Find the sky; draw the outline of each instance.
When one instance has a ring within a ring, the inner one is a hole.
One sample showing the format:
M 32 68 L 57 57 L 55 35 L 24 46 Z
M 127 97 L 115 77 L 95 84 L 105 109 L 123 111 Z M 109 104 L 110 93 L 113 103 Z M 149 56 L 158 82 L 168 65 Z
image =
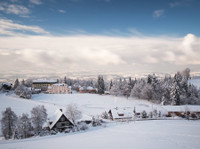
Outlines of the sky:
M 124 73 L 129 72 L 133 73 L 150 72 L 156 72 L 171 73 L 189 67 L 193 71 L 200 72 L 200 0 L 95 0 L 0 0 L 0 70 L 1 74 L 6 74 L 11 73 L 15 74 L 38 73 L 38 72 L 47 74 L 84 71 L 89 73 L 97 71 L 102 72 Z

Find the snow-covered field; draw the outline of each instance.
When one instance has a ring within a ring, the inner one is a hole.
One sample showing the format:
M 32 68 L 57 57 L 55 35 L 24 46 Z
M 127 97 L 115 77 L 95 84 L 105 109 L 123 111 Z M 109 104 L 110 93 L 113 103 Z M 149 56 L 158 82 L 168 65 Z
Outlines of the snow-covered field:
M 12 149 L 16 148 L 25 149 L 53 149 L 58 148 L 89 149 L 123 149 L 170 149 L 199 149 L 200 143 L 200 131 L 198 131 L 200 128 L 200 121 L 174 120 L 166 121 L 161 120 L 157 121 L 139 121 L 128 123 L 123 123 L 113 124 L 104 128 L 100 127 L 93 130 L 81 133 L 82 132 L 66 134 L 62 134 L 54 136 L 40 137 L 21 140 L 7 141 L 0 141 L 0 149 Z
M 34 95 L 32 100 L 37 101 L 43 103 L 49 103 L 54 104 L 65 107 L 69 104 L 73 103 L 77 104 L 80 109 L 80 110 L 89 115 L 95 115 L 100 114 L 105 111 L 118 107 L 118 108 L 123 107 L 128 108 L 132 108 L 132 110 L 135 106 L 138 112 L 144 110 L 148 111 L 152 111 L 152 108 L 157 108 L 161 110 L 164 110 L 160 106 L 144 100 L 140 100 L 131 98 L 128 99 L 124 97 L 118 97 L 110 95 L 87 94 L 83 94 L 78 93 L 74 94 L 42 94 Z
M 28 148 L 54 149 L 58 147 L 81 148 L 116 148 L 114 149 L 123 148 L 136 148 L 141 149 L 146 148 L 169 149 L 167 148 L 186 149 L 190 148 L 194 149 L 198 149 L 200 145 L 199 138 L 200 140 L 200 130 L 200 121 L 174 120 L 159 120 L 150 121 L 140 121 L 125 123 L 118 122 L 108 123 L 100 127 L 91 128 L 85 132 L 81 132 L 65 134 L 59 134 L 55 136 L 38 137 L 21 140 L 5 141 L 6 140 L 0 141 L 0 149 L 21 148 L 23 149 Z M 136 111 L 146 110 L 148 112 L 154 109 L 161 110 L 163 113 L 172 106 L 162 106 L 151 103 L 147 101 L 135 99 L 127 99 L 123 97 L 117 97 L 109 95 L 83 94 L 75 93 L 77 94 L 41 94 L 33 95 L 32 100 L 27 100 L 12 96 L 8 96 L 4 94 L 0 94 L 0 111 L 6 110 L 6 107 L 11 107 L 12 109 L 18 116 L 25 112 L 29 114 L 32 108 L 37 105 L 44 105 L 47 110 L 48 115 L 50 116 L 59 108 L 66 108 L 67 104 L 73 103 L 77 104 L 80 109 L 83 113 L 83 115 L 91 116 L 96 115 L 113 108 L 118 107 L 132 108 L 136 107 Z M 200 108 L 200 106 L 195 106 L 195 108 Z M 2 116 L 0 113 L 0 120 Z

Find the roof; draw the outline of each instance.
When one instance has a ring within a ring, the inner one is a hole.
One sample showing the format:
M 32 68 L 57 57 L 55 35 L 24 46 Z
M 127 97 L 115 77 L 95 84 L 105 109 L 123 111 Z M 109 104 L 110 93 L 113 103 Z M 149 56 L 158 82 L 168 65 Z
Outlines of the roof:
M 131 118 L 133 117 L 133 109 L 119 108 L 115 108 L 111 110 L 113 118 L 116 119 Z
M 57 83 L 57 80 L 51 79 L 46 80 L 48 79 L 36 79 L 38 80 L 33 80 L 33 83 Z
M 67 119 L 67 116 L 62 112 L 61 111 L 59 108 L 58 110 L 56 110 L 52 117 L 49 118 L 49 122 L 52 122 L 52 124 L 49 124 L 49 128 L 52 129 L 57 122 L 63 114 Z M 71 122 L 70 119 L 69 121 Z
M 187 111 L 196 112 L 200 112 L 200 106 L 198 105 L 184 105 L 180 106 L 161 106 L 169 112 L 183 112 Z
M 69 86 L 67 84 L 63 83 L 57 83 L 52 85 L 56 86 Z

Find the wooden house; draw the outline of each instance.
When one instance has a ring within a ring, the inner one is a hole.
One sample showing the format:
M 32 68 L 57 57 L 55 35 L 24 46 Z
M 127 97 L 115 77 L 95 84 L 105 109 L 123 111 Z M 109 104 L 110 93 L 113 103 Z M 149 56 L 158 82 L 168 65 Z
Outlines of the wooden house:
M 48 119 L 48 123 L 50 131 L 51 130 L 53 130 L 57 132 L 64 132 L 62 131 L 68 130 L 74 127 L 73 123 L 69 120 L 63 112 L 62 109 L 60 109 L 56 111 L 52 117 Z

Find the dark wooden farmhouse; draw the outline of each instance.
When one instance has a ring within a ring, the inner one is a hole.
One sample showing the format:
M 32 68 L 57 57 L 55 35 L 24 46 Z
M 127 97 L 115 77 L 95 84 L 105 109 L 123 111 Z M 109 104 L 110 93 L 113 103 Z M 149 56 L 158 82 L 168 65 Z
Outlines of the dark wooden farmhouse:
M 69 120 L 63 112 L 61 108 L 60 110 L 57 110 L 51 118 L 50 118 L 48 123 L 50 131 L 51 130 L 53 130 L 57 132 L 62 132 L 66 130 L 68 130 L 74 127 L 73 123 Z

